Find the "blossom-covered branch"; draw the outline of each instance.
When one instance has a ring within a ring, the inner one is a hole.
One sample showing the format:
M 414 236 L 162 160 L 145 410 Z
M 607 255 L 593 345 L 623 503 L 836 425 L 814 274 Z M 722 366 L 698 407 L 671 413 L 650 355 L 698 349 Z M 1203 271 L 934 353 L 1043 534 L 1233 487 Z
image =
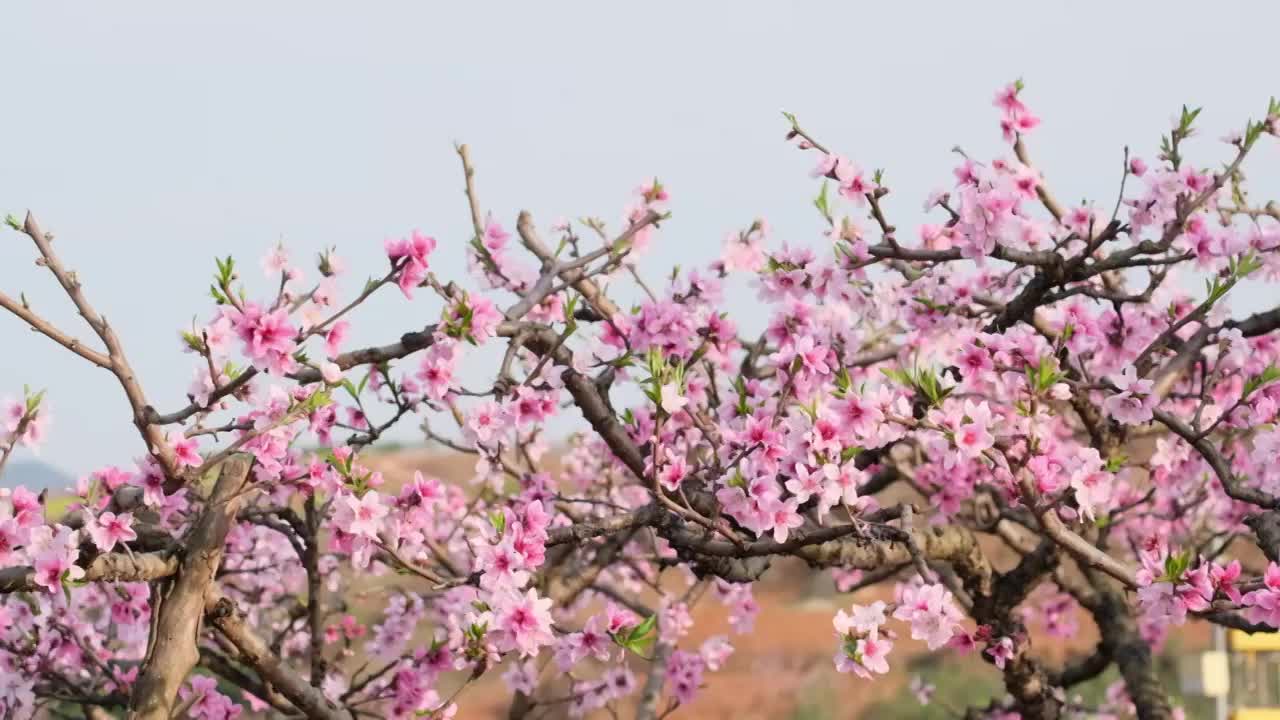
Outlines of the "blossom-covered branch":
M 690 641 L 696 603 L 724 603 L 734 635 L 750 634 L 758 608 L 752 588 L 789 557 L 851 594 L 833 618 L 835 667 L 853 682 L 875 680 L 904 658 L 895 641 L 905 632 L 930 651 L 975 652 L 1000 671 L 1006 693 L 970 708 L 966 717 L 1054 720 L 1078 713 L 1065 691 L 1117 667 L 1108 713 L 1161 720 L 1175 715 L 1153 661 L 1170 628 L 1197 620 L 1253 632 L 1280 626 L 1280 308 L 1230 308 L 1243 281 L 1280 281 L 1280 212 L 1251 198 L 1243 174 L 1256 146 L 1280 130 L 1280 104 L 1225 138 L 1223 157 L 1192 160 L 1186 141 L 1198 131 L 1199 111 L 1184 107 L 1150 154 L 1125 152 L 1118 187 L 1098 187 L 1098 203 L 1065 204 L 1030 159 L 1039 122 L 1015 82 L 995 95 L 1006 152 L 984 163 L 960 151 L 949 184 L 925 199 L 926 220 L 909 234 L 886 170 L 866 170 L 787 116 L 786 140 L 812 161 L 822 233 L 811 243 L 776 243 L 764 218 L 728 234 L 718 259 L 653 281 L 635 262 L 680 225 L 671 190 L 656 178 L 642 183 L 613 223 L 593 218 L 538 223 L 531 214 L 486 211 L 470 149 L 459 144 L 469 227 L 466 270 L 438 266 L 437 239 L 415 229 L 381 243 L 381 270 L 350 288 L 345 259 L 325 248 L 309 272 L 278 244 L 262 258 L 260 278 L 233 257 L 218 258 L 202 318 L 178 333 L 194 379 L 168 413 L 149 404 L 115 334 L 33 218 L 11 219 L 94 332 L 101 350 L 47 321 L 25 294 L 5 288 L 0 309 L 116 378 L 143 444 L 79 481 L 64 512 L 25 487 L 0 492 L 0 714 L 15 717 L 74 709 L 93 718 L 126 705 L 137 717 L 233 718 L 248 710 L 275 716 L 449 718 L 480 684 L 501 682 L 511 694 L 508 718 L 532 718 L 552 708 L 654 717 L 696 712 L 699 693 L 735 650 L 730 635 Z M 439 451 L 466 454 L 472 478 L 384 476 L 368 451 L 414 424 Z M 58 388 L 3 403 L 0 466 L 46 437 Z M 355 348 L 349 340 L 372 296 L 427 297 L 383 344 Z M 1080 622 L 1095 624 L 1102 639 L 1090 653 L 1058 666 L 1033 646 L 1075 633 Z M 723 298 L 733 282 L 755 289 L 753 306 L 734 309 Z M 1271 562 L 1252 566 L 1238 548 L 1248 540 Z

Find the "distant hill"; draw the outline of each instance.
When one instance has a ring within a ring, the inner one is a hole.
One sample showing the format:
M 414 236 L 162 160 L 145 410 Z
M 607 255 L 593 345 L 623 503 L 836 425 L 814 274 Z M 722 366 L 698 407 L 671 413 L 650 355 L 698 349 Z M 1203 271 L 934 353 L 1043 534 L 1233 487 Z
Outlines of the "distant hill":
M 69 474 L 47 463 L 30 459 L 15 459 L 6 465 L 0 479 L 0 487 L 15 487 L 21 485 L 33 490 L 48 489 L 55 491 L 60 491 L 74 488 L 75 478 Z

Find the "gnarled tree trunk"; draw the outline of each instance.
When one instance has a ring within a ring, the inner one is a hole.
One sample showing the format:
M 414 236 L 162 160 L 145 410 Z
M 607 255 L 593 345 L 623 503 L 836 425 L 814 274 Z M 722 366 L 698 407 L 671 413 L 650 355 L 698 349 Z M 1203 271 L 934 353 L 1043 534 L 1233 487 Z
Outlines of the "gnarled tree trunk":
M 134 687 L 129 714 L 130 720 L 167 720 L 171 717 L 179 688 L 199 660 L 198 637 L 208 595 L 222 558 L 226 536 L 241 504 L 243 487 L 249 475 L 253 458 L 243 455 L 234 455 L 221 464 L 218 480 L 185 540 L 182 560 L 178 573 L 167 585 L 167 590 L 155 596 L 160 600 L 158 607 L 154 607 L 150 651 Z

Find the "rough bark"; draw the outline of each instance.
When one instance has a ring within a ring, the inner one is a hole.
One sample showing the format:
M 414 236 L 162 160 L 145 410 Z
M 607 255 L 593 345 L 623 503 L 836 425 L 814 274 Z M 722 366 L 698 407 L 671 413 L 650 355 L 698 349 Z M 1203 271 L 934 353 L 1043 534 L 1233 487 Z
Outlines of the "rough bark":
M 1069 664 L 1054 676 L 1052 680 L 1053 684 L 1064 688 L 1069 688 L 1092 679 L 1103 673 L 1111 664 L 1112 660 L 1105 648 L 1099 647 L 1096 651 Z
M 1255 514 L 1246 518 L 1244 522 L 1256 535 L 1258 542 L 1258 546 L 1271 562 L 1280 562 L 1280 511 L 1272 510 Z
M 512 702 L 508 709 L 506 720 L 524 720 L 529 714 L 535 706 L 530 697 L 523 692 L 517 691 L 514 695 Z
M 314 720 L 353 720 L 351 713 L 332 704 L 318 688 L 312 686 L 302 675 L 289 667 L 271 651 L 267 644 L 246 625 L 234 602 L 229 598 L 212 595 L 204 609 L 209 622 L 240 652 L 239 660 L 251 667 L 263 681 L 290 701 L 305 716 Z
M 178 690 L 199 659 L 197 643 L 206 601 L 222 558 L 227 533 L 241 504 L 241 492 L 248 477 L 252 461 L 249 456 L 237 455 L 220 464 L 218 479 L 183 544 L 183 558 L 167 592 L 161 594 L 162 601 L 153 610 L 156 614 L 152 627 L 151 653 L 145 661 L 134 688 L 129 715 L 130 720 L 170 720 Z
M 1045 540 L 1023 558 L 1016 567 L 985 584 L 991 589 L 985 590 L 969 576 L 972 571 L 961 565 L 957 570 L 974 602 L 971 614 L 975 621 L 990 628 L 993 636 L 1014 638 L 1017 644 L 1013 657 L 1006 661 L 1003 673 L 1006 689 L 1013 698 L 1022 720 L 1056 720 L 1062 716 L 1062 701 L 1054 694 L 1052 681 L 1042 665 L 1031 656 L 1025 639 L 1028 635 L 1016 612 L 1017 607 L 1035 587 L 1058 564 L 1058 547 L 1051 541 Z
M 1151 648 L 1141 635 L 1136 619 L 1126 599 L 1124 588 L 1113 579 L 1094 571 L 1087 571 L 1086 576 L 1093 590 L 1091 594 L 1078 598 L 1091 614 L 1100 631 L 1100 649 L 1114 660 L 1125 684 L 1126 690 L 1136 708 L 1139 720 L 1170 720 L 1173 716 L 1167 692 L 1157 675 Z
M 147 582 L 173 575 L 178 569 L 178 558 L 166 553 L 107 553 L 95 557 L 85 569 L 84 581 L 131 582 Z M 35 581 L 35 569 L 29 566 L 0 569 L 0 594 L 6 593 L 44 590 Z
M 310 682 L 313 687 L 320 687 L 325 677 L 326 665 L 323 655 L 324 646 L 323 625 L 323 584 L 319 566 L 320 550 L 319 514 L 317 510 L 315 496 L 307 500 L 306 511 L 306 526 L 307 532 L 302 560 L 307 576 L 307 585 L 308 589 L 307 602 L 310 666 Z
M 247 671 L 243 670 L 224 655 L 207 647 L 200 647 L 200 666 L 209 670 L 225 680 L 239 687 L 266 702 L 278 711 L 287 715 L 295 714 L 296 710 L 288 700 L 273 688 L 261 682 Z M 234 647 L 228 642 L 228 651 L 233 651 Z

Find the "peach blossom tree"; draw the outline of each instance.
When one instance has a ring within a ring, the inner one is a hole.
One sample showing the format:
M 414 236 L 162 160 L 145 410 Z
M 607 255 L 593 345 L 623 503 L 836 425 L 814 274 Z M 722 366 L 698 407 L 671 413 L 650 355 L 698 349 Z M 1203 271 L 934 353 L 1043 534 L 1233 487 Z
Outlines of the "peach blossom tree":
M 1184 108 L 1147 158 L 1124 151 L 1095 204 L 1064 205 L 1031 159 L 1026 142 L 1039 124 L 1015 82 L 995 97 L 1008 154 L 984 163 L 960 153 L 951 181 L 924 201 L 930 223 L 900 234 L 888 211 L 889 174 L 863 169 L 787 116 L 787 140 L 809 159 L 825 235 L 800 244 L 775 243 L 762 219 L 729 236 L 718 261 L 646 284 L 634 263 L 674 222 L 667 188 L 655 180 L 641 185 L 616 224 L 587 219 L 541 226 L 526 212 L 507 225 L 482 205 L 467 147 L 458 147 L 471 222 L 466 269 L 439 267 L 435 239 L 417 231 L 385 242 L 386 273 L 359 284 L 332 250 L 307 269 L 278 246 L 251 272 L 231 257 L 218 259 L 203 322 L 180 332 L 195 377 L 189 389 L 148 398 L 117 333 L 92 302 L 88 280 L 67 267 L 78 238 L 56 244 L 33 215 L 10 219 L 87 327 L 56 327 L 23 295 L 0 294 L 14 333 L 27 326 L 102 370 L 120 387 L 143 445 L 134 465 L 104 465 L 78 483 L 65 513 L 23 486 L 0 491 L 0 716 L 172 717 L 451 718 L 480 677 L 500 674 L 514 719 L 607 712 L 651 720 L 685 708 L 725 663 L 758 614 L 751 587 L 784 558 L 798 559 L 849 595 L 832 619 L 833 666 L 851 683 L 878 681 L 906 635 L 934 653 L 972 653 L 1000 670 L 1006 693 L 968 708 L 968 718 L 1178 717 L 1152 661 L 1167 634 L 1192 619 L 1255 632 L 1280 627 L 1279 309 L 1236 315 L 1228 299 L 1239 282 L 1280 280 L 1280 210 L 1247 194 L 1243 171 L 1254 147 L 1280 132 L 1280 104 L 1223 140 L 1221 158 L 1193 160 L 1187 153 L 1199 111 Z M 474 479 L 454 484 L 420 473 L 393 487 L 361 457 L 397 424 L 416 424 L 436 446 L 474 458 Z M 382 345 L 354 348 L 347 338 L 368 297 L 427 294 L 437 309 Z M 0 471 L 17 447 L 41 442 L 56 389 L 15 396 L 0 416 Z M 722 299 L 722 284 L 737 277 L 754 283 L 763 332 L 746 337 Z M 1036 645 L 1075 633 L 1079 621 L 1096 625 L 1102 641 L 1066 664 L 1049 661 Z M 697 602 L 727 605 L 732 634 L 689 641 Z M 1072 688 L 1116 666 L 1120 680 L 1106 707 L 1085 707 Z M 461 376 L 490 357 L 489 383 L 467 387 Z M 608 292 L 634 283 L 642 302 L 622 308 Z M 547 424 L 575 431 L 552 438 Z

